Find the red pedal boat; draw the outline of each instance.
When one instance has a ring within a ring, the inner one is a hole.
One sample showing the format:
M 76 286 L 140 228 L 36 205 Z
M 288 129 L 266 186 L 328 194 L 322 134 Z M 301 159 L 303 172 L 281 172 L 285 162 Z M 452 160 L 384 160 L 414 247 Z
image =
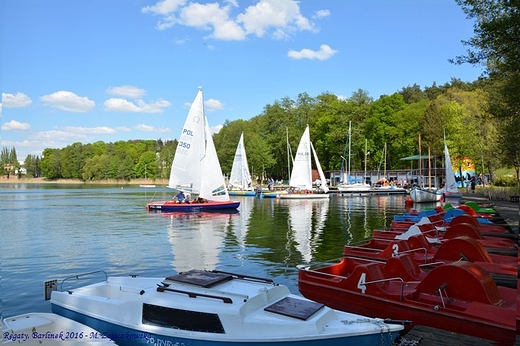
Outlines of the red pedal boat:
M 444 241 L 462 236 L 466 236 L 475 239 L 484 246 L 489 253 L 499 254 L 503 255 L 516 256 L 518 250 L 515 242 L 511 239 L 497 237 L 483 236 L 481 232 L 475 227 L 469 224 L 458 224 L 451 227 L 445 231 L 441 231 L 431 224 L 415 224 L 407 229 L 379 230 L 373 230 L 373 238 L 380 238 L 391 239 L 396 238 L 404 239 L 416 234 L 422 234 L 427 238 L 429 242 L 440 244 Z
M 501 225 L 490 223 L 480 223 L 472 216 L 466 214 L 460 215 L 453 218 L 447 223 L 440 215 L 433 215 L 422 218 L 419 222 L 404 220 L 395 220 L 391 222 L 389 229 L 392 230 L 405 230 L 416 223 L 425 224 L 429 223 L 439 230 L 446 230 L 460 224 L 469 224 L 478 229 L 483 236 L 492 236 L 514 238 L 515 236 L 509 229 Z
M 515 289 L 497 286 L 495 282 L 487 272 L 473 263 L 462 261 L 441 265 L 426 273 L 416 263 L 410 255 L 401 255 L 388 259 L 385 263 L 358 258 L 345 257 L 338 263 L 314 267 L 299 266 L 298 287 L 303 296 L 337 309 L 365 315 L 412 321 L 414 325 L 423 325 L 492 340 L 504 345 L 511 345 L 515 342 L 517 293 Z
M 437 247 L 428 242 L 423 234 L 418 234 L 405 240 L 393 239 L 379 239 L 373 238 L 362 244 L 358 245 L 345 245 L 344 252 L 345 256 L 365 258 L 375 260 L 386 261 L 390 258 L 402 254 L 407 253 L 411 255 L 414 260 L 422 269 L 429 270 L 438 265 L 462 260 L 474 263 L 490 273 L 490 274 L 498 285 L 507 287 L 516 288 L 517 284 L 518 270 L 517 259 L 511 256 L 506 256 L 494 254 L 489 254 L 481 244 L 474 239 L 469 237 L 460 237 L 448 240 Z

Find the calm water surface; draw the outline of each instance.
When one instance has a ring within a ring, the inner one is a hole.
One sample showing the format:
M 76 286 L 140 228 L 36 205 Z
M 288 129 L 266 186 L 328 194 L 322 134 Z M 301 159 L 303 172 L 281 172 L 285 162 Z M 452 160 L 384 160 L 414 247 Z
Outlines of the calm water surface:
M 173 194 L 166 189 L 150 189 L 136 187 L 21 185 L 0 185 L 1 245 L 1 313 L 3 317 L 34 311 L 50 312 L 50 303 L 43 300 L 43 281 L 57 278 L 60 284 L 65 277 L 103 269 L 111 276 L 136 274 L 143 276 L 163 277 L 191 269 L 216 269 L 271 278 L 298 294 L 296 265 L 304 263 L 340 258 L 345 244 L 358 241 L 370 236 L 373 229 L 387 228 L 394 214 L 403 213 L 405 196 L 357 197 L 332 196 L 328 201 L 283 200 L 249 197 L 234 197 L 242 203 L 237 214 L 220 214 L 150 213 L 145 210 L 145 204 L 151 200 L 169 199 Z M 75 279 L 64 283 L 64 289 L 103 280 L 105 276 L 97 276 L 88 281 Z

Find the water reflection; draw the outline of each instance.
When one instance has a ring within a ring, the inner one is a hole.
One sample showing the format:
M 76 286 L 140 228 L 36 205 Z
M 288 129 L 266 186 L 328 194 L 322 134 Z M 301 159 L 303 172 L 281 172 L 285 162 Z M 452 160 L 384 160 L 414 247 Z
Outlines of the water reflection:
M 203 212 L 197 213 L 163 213 L 164 216 L 169 218 L 168 229 L 168 240 L 172 247 L 172 252 L 173 256 L 172 265 L 173 269 L 179 272 L 190 270 L 195 268 L 200 269 L 211 270 L 216 269 L 219 264 L 219 255 L 224 246 L 224 238 L 232 218 L 237 218 L 240 214 L 218 213 L 214 212 L 208 213 Z
M 288 220 L 290 233 L 287 236 L 287 248 L 290 252 L 292 241 L 297 251 L 301 254 L 303 262 L 308 263 L 313 259 L 313 255 L 320 240 L 320 237 L 324 228 L 329 206 L 329 199 L 324 200 L 279 200 L 280 205 L 288 208 L 289 212 L 289 216 Z

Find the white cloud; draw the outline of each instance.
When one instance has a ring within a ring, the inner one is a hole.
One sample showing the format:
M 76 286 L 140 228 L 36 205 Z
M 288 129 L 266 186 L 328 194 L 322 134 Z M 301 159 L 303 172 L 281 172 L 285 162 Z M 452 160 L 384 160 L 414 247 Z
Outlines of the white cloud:
M 18 92 L 16 94 L 2 93 L 2 106 L 4 106 L 8 108 L 20 108 L 25 107 L 31 104 L 32 100 L 25 94 Z
M 163 109 L 171 106 L 171 103 L 165 100 L 161 100 L 148 104 L 141 100 L 138 100 L 136 104 L 125 99 L 119 98 L 110 98 L 104 102 L 105 111 L 110 112 L 137 113 L 161 113 L 165 110 Z
M 303 49 L 299 51 L 290 50 L 287 55 L 291 58 L 296 59 L 301 59 L 322 60 L 320 61 L 326 60 L 332 57 L 337 51 L 332 49 L 329 45 L 323 44 L 318 51 L 314 51 L 310 49 Z
M 29 140 L 32 142 L 39 142 L 42 147 L 56 147 L 56 143 L 70 143 L 78 141 L 85 141 L 87 138 L 87 136 L 83 134 L 79 134 L 74 132 L 70 132 L 65 130 L 53 130 L 49 131 L 43 131 L 34 133 L 29 136 Z
M 316 11 L 313 17 L 314 18 L 320 19 L 323 18 L 330 16 L 330 14 L 331 14 L 329 10 L 318 10 L 320 11 Z
M 204 102 L 205 106 L 205 109 L 209 112 L 210 112 L 222 109 L 224 108 L 224 104 L 220 101 L 212 98 L 210 99 L 209 99 Z
M 142 124 L 138 124 L 140 125 L 135 126 L 135 129 L 141 131 L 150 132 L 163 133 L 167 133 L 172 131 L 168 128 L 158 128 L 153 126 Z
M 95 107 L 95 101 L 90 100 L 86 97 L 81 97 L 72 92 L 66 91 L 59 91 L 52 94 L 40 97 L 40 99 L 44 105 L 54 108 L 66 111 L 79 113 L 83 113 L 89 111 Z
M 132 98 L 136 99 L 140 99 L 146 94 L 145 90 L 140 88 L 129 85 L 123 85 L 125 86 L 109 87 L 106 91 L 108 94 L 118 96 Z
M 290 0 L 261 0 L 255 6 L 251 6 L 246 9 L 245 13 L 237 16 L 237 21 L 243 25 L 247 34 L 254 34 L 259 37 L 263 36 L 269 28 L 273 28 L 274 32 L 273 37 L 280 39 L 285 37 L 295 31 L 312 30 L 313 26 L 308 19 L 301 15 L 298 2 Z
M 231 14 L 231 10 L 238 7 L 238 0 L 224 0 L 222 5 L 218 1 L 203 4 L 196 2 L 187 3 L 179 0 L 162 0 L 151 6 L 142 8 L 142 13 L 149 13 L 161 16 L 156 26 L 160 31 L 178 24 L 203 30 L 210 31 L 209 37 L 221 40 L 243 40 L 249 35 L 255 35 L 261 38 L 268 33 L 275 39 L 283 39 L 296 32 L 304 30 L 315 31 L 314 24 L 301 14 L 298 0 L 258 0 L 256 5 L 247 7 L 244 12 L 239 14 L 235 18 Z M 319 14 L 326 15 L 325 10 Z
M 106 127 L 66 127 L 63 129 L 69 133 L 78 134 L 112 134 L 117 133 L 115 132 L 117 131 L 112 128 Z
M 159 30 L 164 30 L 173 27 L 177 21 L 177 20 L 174 14 L 180 8 L 186 4 L 186 0 L 165 0 L 157 2 L 155 5 L 143 7 L 142 9 L 142 13 L 148 13 L 161 16 L 161 18 L 157 23 L 156 28 Z
M 212 30 L 211 37 L 223 40 L 243 40 L 245 37 L 245 33 L 239 25 L 229 18 L 229 13 L 230 7 L 226 6 L 222 7 L 217 3 L 202 4 L 198 3 L 191 3 L 182 9 L 179 18 L 180 22 L 184 25 L 206 30 Z
M 7 131 L 26 131 L 30 129 L 30 125 L 27 123 L 21 123 L 17 121 L 13 120 L 10 120 L 12 121 L 2 124 L 1 129 Z
M 219 132 L 223 127 L 223 125 L 221 124 L 219 125 L 217 125 L 213 127 L 210 127 L 210 133 L 213 134 L 219 133 Z
M 157 2 L 155 5 L 142 8 L 142 12 L 145 13 L 151 13 L 157 15 L 168 15 L 176 11 L 179 7 L 183 6 L 186 2 L 186 0 L 164 0 Z

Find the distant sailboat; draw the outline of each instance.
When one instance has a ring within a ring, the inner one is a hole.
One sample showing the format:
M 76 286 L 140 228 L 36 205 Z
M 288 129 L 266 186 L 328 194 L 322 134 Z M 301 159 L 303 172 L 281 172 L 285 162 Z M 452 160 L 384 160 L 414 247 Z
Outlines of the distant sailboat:
M 140 184 L 140 187 L 151 188 L 153 188 L 157 186 L 154 184 Z M 145 176 L 144 178 L 146 182 L 148 180 L 147 175 L 147 166 L 145 163 Z
M 459 204 L 463 194 L 459 192 L 453 169 L 451 160 L 449 152 L 446 141 L 446 137 L 444 133 L 444 143 L 445 165 L 445 172 L 446 176 L 445 187 L 441 191 L 444 196 L 444 202 L 448 202 L 452 204 Z
M 310 140 L 309 126 L 307 126 L 301 138 L 295 158 L 289 184 L 291 190 L 289 193 L 279 195 L 279 198 L 288 199 L 314 199 L 329 198 L 327 182 L 314 148 Z M 312 158 L 313 156 L 320 178 L 320 187 L 321 193 L 317 193 L 313 191 L 312 171 Z
M 235 196 L 239 195 L 244 196 L 255 196 L 256 192 L 252 186 L 252 180 L 248 165 L 246 153 L 244 143 L 243 133 L 242 133 L 239 140 L 236 150 L 229 180 L 229 186 L 228 194 L 231 196 Z
M 187 203 L 179 203 L 173 200 L 147 203 L 147 210 L 164 211 L 210 211 L 235 210 L 239 207 L 240 202 L 230 200 L 210 130 L 207 119 L 204 113 L 203 93 L 200 89 L 191 106 L 178 143 L 171 169 L 168 187 L 189 194 L 193 197 L 198 196 L 198 200 Z
M 421 181 L 419 182 L 420 186 L 414 186 L 410 191 L 410 197 L 413 202 L 418 203 L 424 203 L 439 202 L 442 196 L 441 192 L 437 189 L 431 187 L 430 149 L 428 146 L 428 160 L 429 170 L 428 177 L 429 181 L 428 188 L 424 188 Z M 420 167 L 419 179 L 422 180 L 422 171 L 421 158 L 419 159 Z M 419 157 L 421 157 L 421 140 L 419 134 Z
M 407 193 L 406 189 L 401 186 L 396 186 L 394 182 L 390 182 L 387 176 L 387 143 L 385 143 L 384 148 L 384 170 L 383 177 L 378 185 L 376 181 L 376 185 L 373 190 L 374 194 L 379 195 L 401 194 L 405 194 Z
M 371 191 L 371 186 L 365 182 L 366 176 L 366 155 L 367 149 L 365 145 L 365 171 L 364 176 L 362 182 L 350 182 L 350 176 L 351 172 L 350 168 L 351 158 L 351 123 L 349 120 L 348 143 L 348 167 L 346 175 L 343 180 L 338 186 L 338 191 L 342 193 L 362 194 L 366 194 L 368 195 Z

